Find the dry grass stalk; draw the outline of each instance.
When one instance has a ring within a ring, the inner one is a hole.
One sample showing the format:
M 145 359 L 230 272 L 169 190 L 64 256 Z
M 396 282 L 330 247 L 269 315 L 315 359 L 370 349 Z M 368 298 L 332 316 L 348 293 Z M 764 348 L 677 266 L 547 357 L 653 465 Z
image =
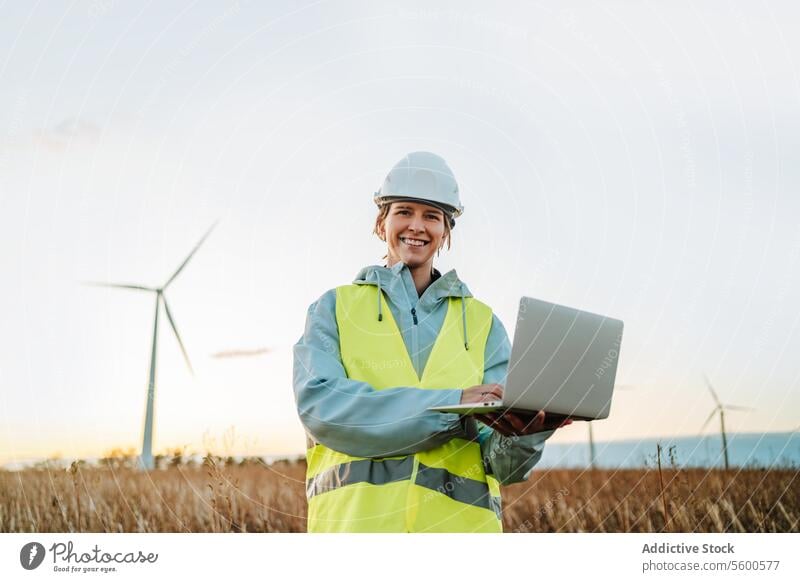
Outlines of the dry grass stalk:
M 19 472 L 0 471 L 0 532 L 305 532 L 306 509 L 303 462 L 253 463 L 242 465 L 225 463 L 218 457 L 209 457 L 202 467 L 164 463 L 164 468 L 147 474 L 125 467 L 75 465 L 74 470 L 30 469 Z M 505 531 L 556 532 L 660 532 L 668 515 L 670 531 L 724 532 L 729 531 L 768 532 L 797 532 L 800 519 L 800 473 L 796 470 L 755 470 L 727 471 L 691 469 L 677 470 L 662 465 L 658 485 L 654 488 L 651 470 L 602 470 L 588 471 L 557 469 L 536 471 L 529 481 L 503 488 Z

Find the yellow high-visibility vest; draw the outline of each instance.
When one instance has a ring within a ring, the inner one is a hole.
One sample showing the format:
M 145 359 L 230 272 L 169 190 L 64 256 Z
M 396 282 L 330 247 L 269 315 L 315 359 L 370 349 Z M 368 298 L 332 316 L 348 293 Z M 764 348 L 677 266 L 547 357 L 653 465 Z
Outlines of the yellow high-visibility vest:
M 455 437 L 443 446 L 410 455 L 381 458 L 353 457 L 316 442 L 307 450 L 308 532 L 502 532 L 499 482 L 485 471 L 479 442 Z M 465 298 L 469 350 L 465 346 L 460 330 L 461 298 L 448 297 L 448 312 L 420 379 L 417 375 L 400 332 L 382 293 L 380 299 L 385 316 L 381 322 L 375 316 L 375 288 L 367 285 L 345 285 L 336 289 L 336 315 L 340 339 L 341 358 L 348 377 L 368 383 L 377 390 L 401 386 L 426 389 L 465 388 L 482 383 L 485 345 L 492 322 L 491 308 L 472 298 Z

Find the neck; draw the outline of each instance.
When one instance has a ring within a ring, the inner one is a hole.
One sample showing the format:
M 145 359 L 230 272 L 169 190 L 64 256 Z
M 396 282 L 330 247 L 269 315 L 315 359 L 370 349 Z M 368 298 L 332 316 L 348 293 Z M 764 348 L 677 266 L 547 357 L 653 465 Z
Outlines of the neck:
M 433 280 L 433 260 L 432 259 L 423 264 L 414 267 L 408 266 L 410 272 L 416 288 L 419 297 L 421 297 L 425 290 L 429 287 Z M 387 261 L 387 267 L 391 268 L 395 264 L 400 261 L 396 259 L 389 257 Z

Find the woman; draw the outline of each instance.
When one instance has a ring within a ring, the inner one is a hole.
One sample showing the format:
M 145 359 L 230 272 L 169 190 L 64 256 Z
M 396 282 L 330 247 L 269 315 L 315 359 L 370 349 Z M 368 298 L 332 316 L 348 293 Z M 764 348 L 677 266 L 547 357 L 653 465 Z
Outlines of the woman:
M 299 415 L 308 435 L 306 487 L 309 507 L 308 532 L 501 532 L 500 485 L 525 480 L 541 455 L 545 440 L 563 424 L 546 420 L 543 411 L 534 417 L 487 415 L 473 418 L 427 411 L 428 407 L 501 399 L 510 349 L 506 331 L 488 306 L 475 299 L 453 269 L 442 276 L 433 266 L 433 260 L 445 243 L 450 247 L 451 231 L 462 209 L 454 176 L 443 159 L 427 151 L 408 154 L 392 169 L 374 199 L 379 208 L 374 231 L 387 245 L 386 266 L 368 266 L 359 272 L 353 284 L 333 288 L 309 307 L 304 335 L 294 347 L 294 390 Z

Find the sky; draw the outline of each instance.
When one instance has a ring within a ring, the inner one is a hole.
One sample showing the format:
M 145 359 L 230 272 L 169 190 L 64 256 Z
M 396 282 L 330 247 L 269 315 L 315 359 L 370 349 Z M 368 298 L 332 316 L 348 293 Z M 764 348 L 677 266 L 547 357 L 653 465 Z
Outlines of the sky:
M 756 409 L 726 416 L 730 432 L 789 431 L 800 426 L 800 315 L 796 305 L 800 292 L 800 41 L 794 31 L 800 7 L 793 2 L 439 2 L 203 2 L 135 3 L 91 1 L 4 4 L 0 35 L 0 302 L 4 307 L 0 337 L 0 464 L 40 457 L 100 456 L 113 448 L 140 447 L 152 329 L 154 298 L 142 293 L 83 286 L 85 280 L 161 285 L 215 221 L 219 225 L 166 294 L 195 371 L 190 375 L 172 333 L 162 325 L 159 338 L 154 447 L 235 454 L 302 453 L 305 438 L 292 401 L 292 346 L 302 334 L 307 306 L 327 290 L 351 281 L 362 266 L 380 263 L 385 249 L 371 232 L 376 210 L 371 197 L 392 165 L 408 151 L 431 150 L 445 157 L 459 181 L 465 211 L 453 233 L 453 248 L 436 261 L 441 272 L 454 268 L 476 296 L 493 307 L 512 335 L 516 304 L 523 294 L 620 318 L 626 323 L 617 380 L 631 389 L 616 392 L 611 417 L 594 425 L 597 441 L 697 434 L 714 405 L 702 377 L 707 374 L 723 401 Z M 556 433 L 554 443 L 586 440 L 586 424 L 579 422 Z M 270 350 L 251 357 L 213 358 L 220 350 Z

